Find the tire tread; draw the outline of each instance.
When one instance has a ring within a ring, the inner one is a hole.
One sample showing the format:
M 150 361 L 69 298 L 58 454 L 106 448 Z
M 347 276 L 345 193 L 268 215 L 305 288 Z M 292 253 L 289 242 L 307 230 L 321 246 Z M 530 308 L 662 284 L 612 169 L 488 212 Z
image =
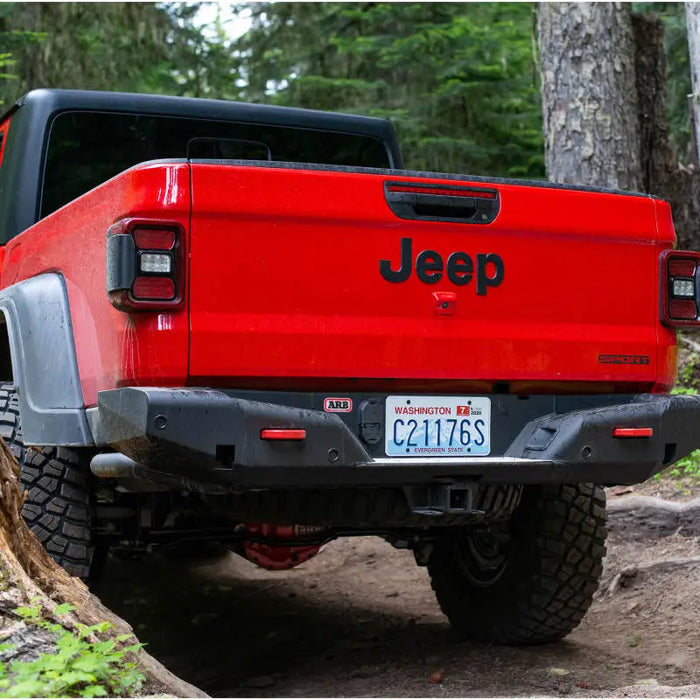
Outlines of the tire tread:
M 432 585 L 441 608 L 457 631 L 464 637 L 506 644 L 525 645 L 559 640 L 577 626 L 590 606 L 602 571 L 602 562 L 605 552 L 605 495 L 602 488 L 593 484 L 526 487 L 520 507 L 515 511 L 511 526 L 511 557 L 503 577 L 490 588 L 470 589 L 468 581 L 459 573 L 454 554 L 454 544 L 437 549 L 428 566 Z
M 55 561 L 73 575 L 86 579 L 89 575 L 91 555 L 89 519 L 89 501 L 87 475 L 65 450 L 60 451 L 56 448 L 26 448 L 22 439 L 17 392 L 13 384 L 0 383 L 0 434 L 20 466 L 20 482 L 27 494 L 22 509 L 22 515 L 32 531 Z

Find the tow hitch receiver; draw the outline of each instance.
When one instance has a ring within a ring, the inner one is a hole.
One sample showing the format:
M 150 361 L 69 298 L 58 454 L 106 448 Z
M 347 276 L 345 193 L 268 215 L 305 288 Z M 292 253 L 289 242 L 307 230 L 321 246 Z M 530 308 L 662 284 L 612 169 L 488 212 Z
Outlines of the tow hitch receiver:
M 463 483 L 451 483 L 449 484 L 434 484 L 423 486 L 404 487 L 404 489 L 410 508 L 415 514 L 431 516 L 437 516 L 445 514 L 482 514 L 484 512 L 472 509 L 475 484 Z

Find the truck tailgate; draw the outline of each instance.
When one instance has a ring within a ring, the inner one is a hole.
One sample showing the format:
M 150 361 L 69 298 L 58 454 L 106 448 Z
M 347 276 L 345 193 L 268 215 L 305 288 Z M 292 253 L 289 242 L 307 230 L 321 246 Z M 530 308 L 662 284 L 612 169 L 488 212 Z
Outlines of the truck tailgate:
M 651 385 L 656 381 L 659 290 L 658 254 L 672 242 L 657 243 L 654 201 L 648 197 L 575 190 L 525 184 L 418 177 L 411 173 L 193 162 L 189 284 L 190 336 L 189 383 L 237 386 L 361 388 L 365 378 L 374 387 L 452 391 L 491 391 L 495 381 L 518 391 L 546 390 L 552 383 L 568 382 L 574 390 L 585 390 L 584 383 L 597 382 L 597 390 L 620 391 L 620 385 Z M 465 186 L 473 190 L 466 200 L 495 198 L 495 219 L 490 223 L 400 218 L 387 203 L 388 192 L 417 187 L 427 194 L 456 194 L 448 187 Z

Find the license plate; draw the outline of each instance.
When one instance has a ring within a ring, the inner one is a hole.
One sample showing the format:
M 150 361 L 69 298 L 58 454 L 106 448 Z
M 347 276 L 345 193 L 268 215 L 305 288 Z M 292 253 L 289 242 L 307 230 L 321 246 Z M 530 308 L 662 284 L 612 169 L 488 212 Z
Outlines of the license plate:
M 491 404 L 489 397 L 393 396 L 386 398 L 385 415 L 385 447 L 387 456 L 455 456 L 482 456 L 490 454 Z

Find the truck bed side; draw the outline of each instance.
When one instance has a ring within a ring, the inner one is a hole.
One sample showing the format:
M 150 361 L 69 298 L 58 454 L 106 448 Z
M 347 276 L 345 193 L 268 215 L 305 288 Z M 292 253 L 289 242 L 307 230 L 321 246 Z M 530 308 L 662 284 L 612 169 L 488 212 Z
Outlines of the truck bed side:
M 175 221 L 185 228 L 189 225 L 190 201 L 188 165 L 180 163 L 154 163 L 131 169 L 89 192 L 31 227 L 8 243 L 0 283 L 3 288 L 45 272 L 58 272 L 64 277 L 68 296 L 79 371 L 85 406 L 96 404 L 98 391 L 125 385 L 144 385 L 182 386 L 185 382 L 187 373 L 188 323 L 186 309 L 157 313 L 127 315 L 112 307 L 106 292 L 106 248 L 107 230 L 115 222 L 125 217 Z

